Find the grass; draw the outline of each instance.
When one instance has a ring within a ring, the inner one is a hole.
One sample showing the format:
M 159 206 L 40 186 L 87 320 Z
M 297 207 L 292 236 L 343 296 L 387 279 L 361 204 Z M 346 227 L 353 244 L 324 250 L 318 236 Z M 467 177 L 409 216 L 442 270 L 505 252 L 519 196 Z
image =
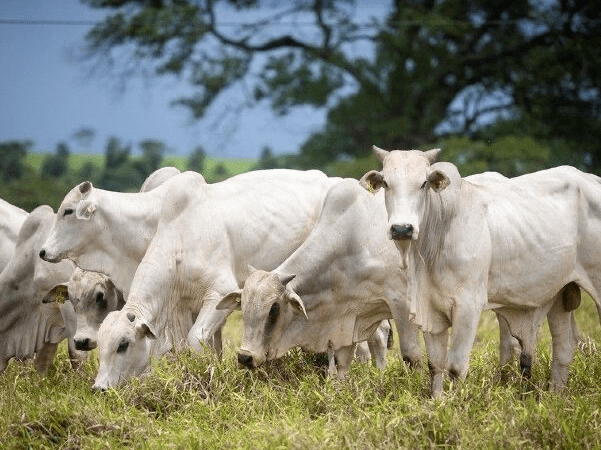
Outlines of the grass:
M 240 315 L 231 316 L 225 331 L 226 349 L 222 362 L 211 354 L 184 352 L 158 360 L 149 375 L 102 394 L 90 391 L 98 364 L 95 355 L 76 373 L 67 363 L 64 342 L 49 376 L 41 378 L 30 363 L 12 362 L 0 379 L 0 448 L 164 448 L 246 448 L 250 449 L 309 448 L 331 449 L 348 448 L 366 449 L 451 447 L 456 448 L 601 448 L 601 358 L 598 352 L 578 352 L 572 365 L 569 387 L 561 393 L 548 392 L 546 388 L 550 365 L 548 329 L 543 328 L 531 384 L 526 391 L 515 370 L 510 381 L 501 381 L 498 359 L 498 333 L 493 315 L 487 312 L 482 318 L 468 376 L 464 382 L 447 387 L 447 393 L 439 400 L 428 399 L 428 369 L 409 370 L 399 359 L 396 351 L 390 351 L 388 368 L 381 372 L 368 364 L 354 363 L 345 381 L 325 378 L 301 351 L 293 351 L 287 356 L 253 372 L 237 368 L 234 351 L 239 344 Z M 598 344 L 601 340 L 601 328 L 593 305 L 589 298 L 577 311 L 577 321 L 582 331 Z

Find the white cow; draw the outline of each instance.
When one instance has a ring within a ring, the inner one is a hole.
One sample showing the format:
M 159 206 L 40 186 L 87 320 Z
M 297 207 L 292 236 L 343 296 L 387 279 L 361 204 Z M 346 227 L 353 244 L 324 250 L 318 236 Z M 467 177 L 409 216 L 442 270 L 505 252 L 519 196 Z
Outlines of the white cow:
M 512 335 L 506 320 L 497 312 L 500 333 L 499 348 L 500 365 L 504 366 L 513 358 L 515 348 L 521 350 L 522 345 Z M 471 175 L 463 179 L 477 185 L 486 186 L 496 182 L 505 183 L 510 179 L 497 172 L 483 172 L 485 173 Z M 563 300 L 572 310 L 577 308 L 580 303 L 580 290 L 577 285 L 570 283 L 560 294 Z M 573 312 L 570 312 L 572 337 L 573 341 L 580 346 L 585 346 L 585 340 L 580 333 L 576 324 Z M 530 376 L 530 365 L 525 365 L 521 368 L 525 376 Z M 536 344 L 535 338 L 533 342 L 525 343 L 524 347 L 530 349 L 534 349 Z M 522 358 L 528 359 L 528 355 Z
M 268 360 L 280 357 L 291 348 L 299 346 L 311 351 L 323 352 L 329 349 L 335 350 L 341 378 L 347 372 L 355 344 L 369 338 L 383 319 L 394 318 L 400 338 L 401 354 L 406 361 L 417 365 L 421 361 L 415 326 L 410 323 L 408 305 L 399 294 L 405 285 L 398 263 L 398 253 L 394 245 L 386 236 L 387 221 L 383 194 L 375 200 L 352 179 L 346 179 L 331 187 L 327 195 L 319 221 L 305 242 L 288 258 L 272 271 L 253 270 L 244 283 L 244 288 L 236 290 L 224 297 L 218 305 L 218 309 L 242 308 L 243 338 L 238 360 L 244 367 L 253 368 Z
M 188 172 L 175 176 L 154 190 L 141 194 L 120 194 L 94 189 L 90 183 L 83 183 L 67 194 L 59 209 L 57 220 L 40 256 L 53 262 L 68 257 L 83 269 L 101 271 L 111 277 L 119 289 L 125 284 L 123 273 L 137 267 L 126 303 L 121 312 L 109 313 L 99 331 L 100 368 L 96 383 L 99 388 L 109 387 L 148 366 L 150 354 L 158 354 L 187 340 L 194 348 L 202 348 L 201 342 L 210 342 L 219 353 L 221 349 L 221 328 L 229 313 L 215 310 L 214 305 L 245 278 L 248 264 L 271 270 L 304 241 L 317 219 L 328 186 L 336 181 L 317 171 L 270 170 L 249 172 L 209 186 L 196 174 Z M 125 335 L 134 344 L 129 351 L 117 351 Z M 116 369 L 116 358 L 131 369 Z M 151 344 L 147 337 L 157 335 L 162 339 Z M 132 264 L 138 257 L 142 261 L 139 266 Z
M 461 178 L 455 166 L 449 163 L 434 163 L 440 151 L 385 151 L 374 147 L 374 151 L 383 164 L 382 172 L 370 171 L 360 180 L 367 189 L 384 188 L 389 221 L 388 234 L 394 241 L 400 254 L 401 265 L 408 273 L 408 292 L 413 320 L 424 332 L 432 376 L 431 395 L 441 395 L 445 368 L 454 380 L 465 377 L 481 311 L 491 307 L 507 321 L 511 334 L 522 340 L 522 346 L 534 341 L 543 318 L 547 315 L 553 339 L 552 388 L 559 389 L 565 385 L 574 347 L 568 309 L 573 306 L 557 294 L 565 287 L 575 283 L 588 292 L 598 305 L 601 286 L 601 242 L 598 238 L 601 232 L 601 184 L 598 178 L 569 167 L 560 167 L 514 178 L 504 183 L 477 185 Z M 520 361 L 523 368 L 531 364 L 534 348 L 524 349 Z M 452 327 L 449 350 L 447 346 L 448 327 Z
M 44 299 L 53 287 L 69 280 L 74 266 L 69 260 L 56 265 L 45 262 L 37 257 L 38 249 L 45 240 L 54 220 L 54 213 L 49 206 L 40 206 L 32 211 L 25 220 L 20 230 L 15 250 L 7 265 L 0 275 L 0 372 L 4 371 L 10 358 L 23 359 L 35 357 L 35 366 L 39 372 L 46 373 L 51 364 L 59 342 L 73 334 L 75 319 L 73 308 L 69 302 L 61 303 L 53 302 L 45 303 Z M 77 366 L 83 356 L 76 351 L 70 341 L 69 350 L 73 365 Z
M 15 247 L 20 229 L 28 214 L 27 212 L 1 199 L 0 200 L 0 273 L 4 269 L 11 257 Z
M 117 288 L 127 297 L 136 270 L 155 234 L 163 199 L 171 184 L 205 183 L 203 176 L 195 172 L 186 172 L 173 176 L 151 190 L 137 193 L 121 193 L 94 188 L 88 180 L 73 188 L 66 196 L 59 208 L 57 217 L 46 241 L 41 248 L 40 257 L 49 262 L 57 262 L 66 258 L 74 262 L 76 266 L 84 270 L 104 273 L 109 276 Z M 145 186 L 152 184 L 146 179 Z M 148 179 L 154 178 L 155 171 Z

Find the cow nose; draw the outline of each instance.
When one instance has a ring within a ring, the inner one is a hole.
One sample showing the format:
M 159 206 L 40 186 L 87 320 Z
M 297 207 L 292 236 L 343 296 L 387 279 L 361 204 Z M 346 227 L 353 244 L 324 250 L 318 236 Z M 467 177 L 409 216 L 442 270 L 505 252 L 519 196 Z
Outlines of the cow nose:
M 76 349 L 86 351 L 91 350 L 95 347 L 90 346 L 90 341 L 89 337 L 84 339 L 77 339 L 74 341 Z
M 44 260 L 45 258 L 46 252 L 45 250 L 41 250 L 39 253 L 39 257 Z
M 413 238 L 414 227 L 410 224 L 405 224 L 401 225 L 395 224 L 390 226 L 391 238 L 394 240 L 407 240 Z
M 107 389 L 101 386 L 95 385 L 92 388 L 93 391 L 96 392 L 105 392 Z
M 245 367 L 250 369 L 254 368 L 252 355 L 251 355 L 244 353 L 238 353 L 238 362 Z

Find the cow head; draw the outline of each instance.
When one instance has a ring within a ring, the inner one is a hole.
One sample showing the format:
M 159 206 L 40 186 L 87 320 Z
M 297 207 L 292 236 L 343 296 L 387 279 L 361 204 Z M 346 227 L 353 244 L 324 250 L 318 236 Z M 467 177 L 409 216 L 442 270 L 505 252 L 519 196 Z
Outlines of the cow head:
M 435 149 L 424 152 L 418 150 L 400 151 L 385 151 L 373 145 L 373 151 L 383 164 L 383 168 L 380 172 L 373 170 L 365 174 L 360 180 L 360 184 L 369 191 L 376 191 L 381 188 L 385 188 L 385 202 L 389 220 L 389 236 L 396 244 L 402 255 L 406 255 L 408 247 L 412 241 L 416 241 L 419 237 L 420 229 L 426 211 L 428 199 L 432 192 L 437 193 L 445 189 L 450 183 L 449 177 L 440 170 L 433 169 L 431 165 L 436 162 L 441 149 Z M 403 258 L 403 267 L 406 267 L 406 258 Z
M 120 310 L 125 302 L 122 293 L 114 285 L 109 277 L 101 273 L 81 270 L 77 267 L 67 285 L 57 285 L 51 293 L 62 291 L 72 304 L 76 315 L 76 328 L 74 332 L 74 345 L 77 350 L 89 351 L 97 347 L 97 331 L 109 312 Z
M 238 362 L 248 368 L 254 368 L 260 365 L 266 360 L 270 360 L 280 356 L 289 348 L 282 348 L 281 336 L 294 315 L 301 315 L 307 317 L 304 305 L 301 299 L 288 285 L 295 275 L 280 275 L 274 272 L 267 272 L 250 268 L 250 274 L 245 283 L 244 288 L 226 295 L 216 307 L 218 309 L 241 309 L 243 321 L 243 336 L 241 348 L 238 354 Z
M 97 207 L 97 203 L 94 197 L 94 189 L 91 182 L 85 181 L 72 189 L 66 196 L 59 208 L 54 223 L 46 240 L 39 254 L 42 259 L 49 262 L 57 262 L 65 258 L 74 259 L 83 252 L 84 247 L 89 245 L 99 231 L 93 224 Z
M 94 385 L 94 389 L 103 391 L 109 388 L 117 386 L 131 377 L 139 376 L 148 368 L 150 360 L 151 340 L 157 337 L 145 320 L 130 311 L 121 310 L 109 313 L 98 330 L 99 367 Z

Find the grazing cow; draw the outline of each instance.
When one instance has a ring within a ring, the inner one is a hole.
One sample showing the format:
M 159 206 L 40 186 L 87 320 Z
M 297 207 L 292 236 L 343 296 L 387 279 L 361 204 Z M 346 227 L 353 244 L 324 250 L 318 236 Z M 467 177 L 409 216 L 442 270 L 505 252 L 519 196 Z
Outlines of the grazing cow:
M 51 364 L 59 342 L 73 334 L 75 318 L 71 303 L 43 302 L 53 287 L 69 280 L 74 266 L 69 260 L 56 265 L 50 264 L 37 258 L 38 249 L 45 239 L 52 225 L 55 215 L 50 207 L 44 205 L 33 210 L 25 220 L 21 228 L 13 255 L 4 270 L 0 275 L 0 372 L 4 371 L 10 358 L 25 359 L 34 357 L 35 366 L 40 373 L 46 373 Z M 70 341 L 69 350 L 74 368 L 84 356 L 78 353 Z
M 0 200 L 0 273 L 4 269 L 11 257 L 15 247 L 20 229 L 28 214 L 27 212 L 1 199 Z
M 533 341 L 543 319 L 547 315 L 553 339 L 552 388 L 560 390 L 565 384 L 574 349 L 569 313 L 580 301 L 573 296 L 557 295 L 566 287 L 572 291 L 573 282 L 586 290 L 598 305 L 601 286 L 601 243 L 598 238 L 601 232 L 601 184 L 598 178 L 571 167 L 560 167 L 518 177 L 502 182 L 478 185 L 461 178 L 456 167 L 449 163 L 435 163 L 439 150 L 421 151 L 385 151 L 374 147 L 374 151 L 383 164 L 382 172 L 370 171 L 361 180 L 362 185 L 372 191 L 384 187 L 388 220 L 388 234 L 393 240 L 400 254 L 401 267 L 407 272 L 407 288 L 413 321 L 423 330 L 431 372 L 431 394 L 436 397 L 442 393 L 444 369 L 456 380 L 465 377 L 481 311 L 490 307 L 505 319 L 512 335 L 521 340 L 523 351 L 520 362 L 526 374 L 531 364 L 534 348 L 523 348 Z M 453 327 L 448 348 L 448 327 Z
M 237 361 L 249 368 L 257 367 L 265 361 L 280 357 L 291 348 L 299 346 L 311 351 L 323 352 L 329 349 L 335 350 L 341 377 L 346 373 L 356 344 L 369 338 L 383 319 L 394 318 L 400 338 L 401 353 L 404 359 L 414 364 L 419 364 L 420 353 L 415 326 L 409 322 L 409 310 L 400 293 L 405 285 L 398 263 L 398 253 L 393 243 L 385 235 L 387 221 L 383 194 L 375 200 L 361 188 L 356 180 L 346 179 L 331 187 L 327 195 L 319 221 L 305 242 L 289 257 L 271 272 L 260 270 L 251 271 L 243 287 L 226 295 L 217 306 L 218 309 L 241 308 L 243 321 L 243 338 Z
M 68 193 L 59 209 L 57 220 L 39 256 L 54 262 L 67 256 L 83 269 L 101 271 L 109 275 L 119 290 L 124 285 L 123 260 L 129 258 L 129 265 L 133 266 L 134 254 L 139 261 L 123 311 L 110 313 L 99 330 L 98 343 L 101 362 L 96 385 L 100 388 L 109 387 L 148 366 L 150 354 L 157 355 L 173 345 L 179 345 L 187 340 L 192 347 L 202 349 L 201 342 L 210 342 L 217 351 L 221 351 L 221 328 L 229 313 L 215 310 L 214 306 L 224 294 L 238 287 L 239 281 L 245 278 L 248 264 L 271 270 L 304 241 L 317 219 L 328 186 L 336 181 L 317 171 L 302 172 L 282 169 L 245 173 L 216 184 L 206 184 L 202 178 L 190 172 L 175 176 L 150 192 L 139 194 L 117 194 L 93 188 L 91 183 L 83 183 Z M 127 342 L 135 342 L 128 351 L 117 352 L 121 341 L 127 334 Z M 115 357 L 136 369 L 116 370 Z M 147 338 L 158 335 L 161 339 L 151 343 Z
M 76 267 L 68 283 L 56 285 L 46 298 L 52 300 L 55 295 L 66 294 L 73 307 L 76 318 L 76 328 L 73 334 L 75 349 L 83 351 L 89 351 L 97 347 L 97 333 L 100 325 L 109 312 L 121 309 L 125 303 L 122 293 L 114 285 L 109 277 L 104 274 L 97 272 L 84 271 Z

